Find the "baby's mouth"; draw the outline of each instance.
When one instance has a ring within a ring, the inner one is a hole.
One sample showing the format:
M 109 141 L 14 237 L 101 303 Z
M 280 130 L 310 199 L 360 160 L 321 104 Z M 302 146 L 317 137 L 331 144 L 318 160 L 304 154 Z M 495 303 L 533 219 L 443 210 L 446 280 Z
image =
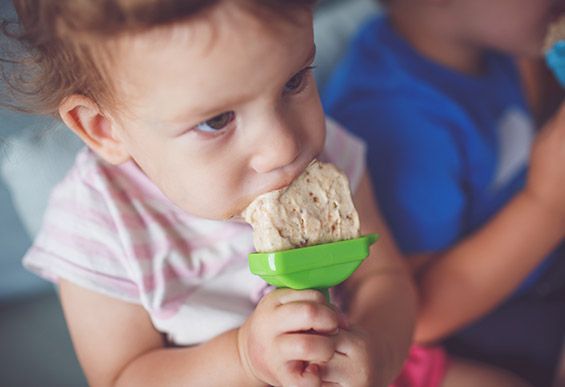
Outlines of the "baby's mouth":
M 237 223 L 247 224 L 241 214 L 241 212 L 239 212 L 236 214 L 231 216 L 230 218 L 226 219 L 227 221 Z
M 247 208 L 249 204 L 255 200 L 255 198 L 266 193 L 280 190 L 289 187 L 292 183 L 295 180 L 303 173 L 306 168 L 316 160 L 316 155 L 306 158 L 300 163 L 298 167 L 293 168 L 293 172 L 287 173 L 275 184 L 266 185 L 264 189 L 260 189 L 252 195 L 246 198 L 237 207 L 240 209 L 234 214 L 226 218 L 230 221 L 246 223 L 240 213 Z
M 277 183 L 272 185 L 267 189 L 255 196 L 258 196 L 264 193 L 280 190 L 286 188 L 292 184 L 308 167 L 315 159 L 314 155 L 312 157 L 301 160 L 297 160 L 297 162 L 292 165 L 285 167 L 286 171 L 282 172 L 283 174 Z

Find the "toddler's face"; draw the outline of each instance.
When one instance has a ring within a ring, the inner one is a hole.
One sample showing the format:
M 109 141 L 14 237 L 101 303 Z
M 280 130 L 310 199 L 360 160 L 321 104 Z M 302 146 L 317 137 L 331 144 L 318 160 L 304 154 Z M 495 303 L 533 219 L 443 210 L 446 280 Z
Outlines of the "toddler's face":
M 563 0 L 459 0 L 461 23 L 467 24 L 478 44 L 483 47 L 488 47 L 515 55 L 538 56 L 541 52 L 542 46 L 549 22 L 563 9 Z
M 125 101 L 126 111 L 112 120 L 127 151 L 140 167 L 174 203 L 190 213 L 212 219 L 226 219 L 238 214 L 256 195 L 288 185 L 322 149 L 325 135 L 324 118 L 315 83 L 310 70 L 314 54 L 311 12 L 306 10 L 297 11 L 293 17 L 273 20 L 262 19 L 226 2 L 207 15 L 205 20 L 195 20 L 162 30 L 122 39 L 118 45 L 116 65 L 112 78 L 117 87 L 118 98 Z

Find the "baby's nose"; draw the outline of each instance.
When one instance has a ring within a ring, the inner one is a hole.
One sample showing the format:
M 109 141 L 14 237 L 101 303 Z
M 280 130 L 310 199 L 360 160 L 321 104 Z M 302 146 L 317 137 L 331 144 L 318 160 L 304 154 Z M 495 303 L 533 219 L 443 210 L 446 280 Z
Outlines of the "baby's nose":
M 256 151 L 251 159 L 251 166 L 257 173 L 266 173 L 285 166 L 292 163 L 299 156 L 301 149 L 300 139 L 296 130 L 287 124 L 281 122 L 271 126 L 267 129 L 263 130 L 264 135 L 260 137 L 259 143 L 255 146 Z

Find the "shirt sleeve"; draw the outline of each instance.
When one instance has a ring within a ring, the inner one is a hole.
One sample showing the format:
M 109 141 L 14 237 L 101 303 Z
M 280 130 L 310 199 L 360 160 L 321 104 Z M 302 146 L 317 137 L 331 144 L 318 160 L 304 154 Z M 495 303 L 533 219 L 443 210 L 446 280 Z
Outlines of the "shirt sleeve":
M 320 160 L 332 163 L 345 174 L 349 180 L 351 191 L 355 192 L 359 185 L 362 179 L 366 169 L 366 145 L 362 140 L 342 127 L 335 121 L 331 119 L 326 119 L 326 137 L 325 146 Z
M 95 184 L 86 181 L 75 168 L 52 192 L 41 229 L 32 246 L 24 258 L 24 266 L 29 270 L 48 280 L 55 282 L 64 279 L 91 290 L 130 302 L 139 303 L 139 291 L 129 272 L 125 254 L 120 242 L 118 228 L 115 223 L 103 192 L 98 191 Z
M 369 97 L 357 100 L 353 103 L 344 104 L 330 113 L 339 122 L 367 141 L 369 149 L 368 156 L 369 167 L 380 207 L 391 228 L 396 240 L 405 253 L 428 252 L 442 250 L 454 243 L 461 234 L 465 216 L 466 196 L 462 174 L 462 163 L 456 140 L 452 137 L 449 123 L 439 116 L 432 113 L 426 113 L 419 104 L 407 98 L 388 97 L 379 101 Z

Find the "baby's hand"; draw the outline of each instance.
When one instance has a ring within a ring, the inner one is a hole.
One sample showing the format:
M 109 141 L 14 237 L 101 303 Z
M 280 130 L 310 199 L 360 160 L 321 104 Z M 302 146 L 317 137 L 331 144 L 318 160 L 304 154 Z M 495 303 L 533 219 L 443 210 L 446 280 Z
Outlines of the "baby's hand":
M 565 221 L 565 104 L 563 104 L 557 114 L 544 128 L 538 136 L 532 150 L 530 167 L 528 179 L 525 191 L 547 208 Z
M 324 385 L 333 385 L 347 387 L 368 387 L 374 385 L 374 368 L 369 351 L 367 337 L 360 332 L 354 329 L 340 329 L 336 342 L 336 351 L 331 359 L 325 364 L 321 366 L 320 374 Z
M 320 292 L 312 290 L 296 291 L 288 289 L 280 289 L 274 291 L 262 299 L 254 312 L 239 330 L 238 341 L 241 360 L 246 371 L 262 382 L 277 386 L 305 386 L 310 387 L 321 386 L 318 364 L 328 362 L 334 355 L 338 330 L 342 320 L 340 314 L 328 304 Z M 344 340 L 345 345 L 349 351 L 349 340 Z

